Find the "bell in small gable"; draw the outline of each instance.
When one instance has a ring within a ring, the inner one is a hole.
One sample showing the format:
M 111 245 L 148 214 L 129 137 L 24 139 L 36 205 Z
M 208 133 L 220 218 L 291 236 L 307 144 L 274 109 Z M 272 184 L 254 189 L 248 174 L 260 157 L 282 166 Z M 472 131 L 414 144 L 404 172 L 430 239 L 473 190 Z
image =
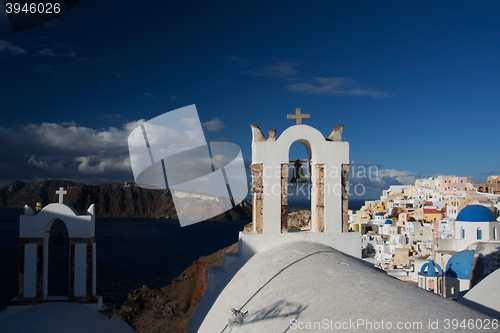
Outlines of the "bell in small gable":
M 296 160 L 294 164 L 294 170 L 293 175 L 289 183 L 296 184 L 296 189 L 298 185 L 300 183 L 307 183 L 308 181 L 304 174 L 303 168 L 302 168 L 300 160 Z
M 61 231 L 58 231 L 54 241 L 53 244 L 58 246 L 57 247 L 59 248 L 60 245 L 64 245 L 63 237 L 62 236 Z

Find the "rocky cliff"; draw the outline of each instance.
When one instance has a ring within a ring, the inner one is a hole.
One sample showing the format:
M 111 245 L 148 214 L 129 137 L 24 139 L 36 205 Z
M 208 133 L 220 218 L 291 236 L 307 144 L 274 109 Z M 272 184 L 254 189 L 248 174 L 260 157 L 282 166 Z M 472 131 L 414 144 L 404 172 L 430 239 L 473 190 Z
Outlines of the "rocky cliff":
M 152 288 L 148 286 L 129 292 L 128 299 L 117 312 L 123 319 L 139 333 L 187 333 L 190 321 L 198 303 L 208 289 L 209 273 L 209 266 L 222 266 L 224 261 L 224 253 L 238 253 L 238 242 L 228 247 L 208 256 L 201 257 L 182 273 L 172 281 L 170 285 L 160 288 Z M 289 230 L 298 230 L 310 228 L 310 210 L 298 208 L 289 208 L 288 222 Z M 252 222 L 244 227 L 245 231 L 252 231 Z
M 58 202 L 58 196 L 56 192 L 60 187 L 64 187 L 67 193 L 64 197 L 64 203 L 73 207 L 81 214 L 85 213 L 90 205 L 94 202 L 96 209 L 97 217 L 159 217 L 171 219 L 177 219 L 177 213 L 169 190 L 153 190 L 141 188 L 133 183 L 90 185 L 64 180 L 50 180 L 39 182 L 28 182 L 16 181 L 7 186 L 0 188 L 0 208 L 23 208 L 26 203 L 35 209 L 37 201 L 41 203 L 42 207 L 48 204 Z M 244 200 L 233 209 L 210 219 L 210 221 L 228 221 L 251 220 L 251 201 Z M 179 207 L 179 209 L 186 209 L 194 212 L 201 209 L 206 210 L 211 208 L 207 203 L 211 200 L 221 200 L 220 196 L 190 201 L 189 207 Z
M 236 253 L 238 249 L 238 244 L 236 243 L 209 256 L 201 257 L 182 273 L 172 281 L 170 285 L 160 288 L 150 288 L 144 285 L 142 288 L 129 292 L 128 299 L 117 312 L 121 317 L 139 333 L 186 333 L 188 329 L 191 318 L 198 303 L 208 288 L 208 274 L 210 266 L 219 266 L 223 265 L 223 261 L 224 253 Z

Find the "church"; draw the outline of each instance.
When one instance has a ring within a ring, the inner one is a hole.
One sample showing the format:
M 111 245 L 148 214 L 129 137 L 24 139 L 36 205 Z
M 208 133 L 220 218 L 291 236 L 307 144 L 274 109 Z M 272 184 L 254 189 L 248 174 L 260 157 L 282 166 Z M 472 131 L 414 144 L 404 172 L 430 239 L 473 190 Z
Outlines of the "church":
M 272 128 L 266 137 L 257 125 L 252 125 L 252 188 L 253 212 L 252 231 L 239 233 L 239 254 L 225 254 L 224 266 L 210 268 L 210 288 L 198 304 L 189 328 L 189 332 L 286 332 L 296 330 L 302 332 L 333 331 L 365 331 L 382 330 L 433 332 L 445 329 L 434 325 L 447 319 L 462 318 L 477 320 L 492 320 L 487 316 L 463 305 L 389 276 L 361 259 L 361 233 L 347 231 L 347 208 L 349 144 L 341 140 L 344 126 L 338 125 L 326 138 L 317 130 L 301 122 L 310 116 L 297 111 L 287 118 L 297 120 L 296 125 L 289 127 L 280 135 Z M 306 148 L 311 171 L 311 230 L 291 232 L 287 227 L 288 198 L 287 194 L 289 150 L 293 142 L 301 142 Z M 378 300 L 380 306 L 371 306 L 374 300 Z M 459 327 L 456 331 L 470 331 Z
M 42 333 L 71 332 L 79 333 L 90 332 L 102 332 L 133 333 L 133 329 L 111 310 L 114 305 L 106 304 L 102 296 L 97 293 L 95 225 L 95 207 L 93 203 L 82 216 L 72 207 L 63 203 L 66 191 L 62 188 L 55 192 L 59 195 L 59 202 L 47 205 L 37 213 L 27 204 L 23 215 L 20 216 L 19 239 L 20 248 L 19 281 L 19 289 L 18 296 L 12 300 L 6 310 L 0 312 L 0 332 L 38 332 Z M 66 227 L 70 243 L 69 254 L 69 294 L 53 296 L 49 292 L 49 241 L 51 226 L 58 220 L 62 221 Z
M 455 222 L 455 229 L 456 241 L 455 250 L 460 251 L 466 249 L 471 243 L 498 240 L 498 232 L 500 229 L 500 222 L 496 220 L 495 216 L 491 210 L 481 205 L 471 205 L 462 209 L 458 215 Z

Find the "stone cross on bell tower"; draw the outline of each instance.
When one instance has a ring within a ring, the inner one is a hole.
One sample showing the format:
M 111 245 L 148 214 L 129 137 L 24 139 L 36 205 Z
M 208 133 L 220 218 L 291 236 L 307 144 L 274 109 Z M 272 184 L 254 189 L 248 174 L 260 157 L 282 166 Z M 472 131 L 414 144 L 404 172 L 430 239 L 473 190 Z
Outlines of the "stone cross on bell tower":
M 310 119 L 310 115 L 308 114 L 301 114 L 301 110 L 300 108 L 296 108 L 296 114 L 292 115 L 287 115 L 287 119 L 296 119 L 297 123 L 295 124 L 299 125 L 302 124 L 302 119 Z

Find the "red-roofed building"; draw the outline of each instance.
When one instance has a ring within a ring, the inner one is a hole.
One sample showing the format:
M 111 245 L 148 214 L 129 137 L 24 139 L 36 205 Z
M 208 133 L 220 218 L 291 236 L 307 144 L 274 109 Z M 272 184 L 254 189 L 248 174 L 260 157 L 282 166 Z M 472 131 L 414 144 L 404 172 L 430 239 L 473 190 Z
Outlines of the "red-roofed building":
M 417 220 L 422 220 L 428 222 L 432 222 L 441 220 L 443 218 L 443 214 L 441 210 L 436 209 L 432 208 L 417 208 L 416 210 L 415 208 L 415 213 L 414 218 Z

